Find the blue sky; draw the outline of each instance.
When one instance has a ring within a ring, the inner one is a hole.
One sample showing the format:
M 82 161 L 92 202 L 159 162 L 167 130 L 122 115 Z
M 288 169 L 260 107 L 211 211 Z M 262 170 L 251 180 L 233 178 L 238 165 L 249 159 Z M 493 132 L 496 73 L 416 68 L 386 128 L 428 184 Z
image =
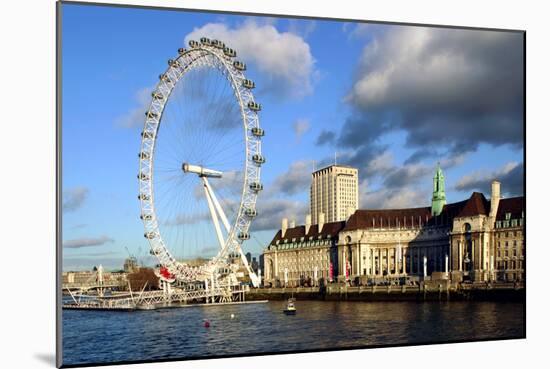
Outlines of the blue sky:
M 199 35 L 222 38 L 227 44 L 236 48 L 240 59 L 248 64 L 247 77 L 256 81 L 255 97 L 263 106 L 259 121 L 268 134 L 263 141 L 263 151 L 268 160 L 261 173 L 266 189 L 258 201 L 259 216 L 253 239 L 246 243 L 245 249 L 257 255 L 270 239 L 283 216 L 294 218 L 301 224 L 307 211 L 309 178 L 312 167 L 331 163 L 336 152 L 338 162 L 357 166 L 360 171 L 360 206 L 373 208 L 427 206 L 430 200 L 431 180 L 436 163 L 441 161 L 446 177 L 448 202 L 460 201 L 475 191 L 488 193 L 490 180 L 497 178 L 503 182 L 505 196 L 521 195 L 523 191 L 523 38 L 517 33 L 437 29 L 432 28 L 241 16 L 64 4 L 62 21 L 63 177 L 63 217 L 64 269 L 84 269 L 100 263 L 109 268 L 120 268 L 127 254 L 125 247 L 146 262 L 151 262 L 139 215 L 136 178 L 142 119 L 148 96 L 169 58 L 173 58 L 189 37 Z

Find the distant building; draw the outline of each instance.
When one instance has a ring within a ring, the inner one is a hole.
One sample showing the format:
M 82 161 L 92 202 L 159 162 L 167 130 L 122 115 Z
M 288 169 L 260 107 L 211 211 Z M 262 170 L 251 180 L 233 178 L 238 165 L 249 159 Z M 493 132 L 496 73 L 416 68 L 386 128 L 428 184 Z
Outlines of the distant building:
M 126 258 L 124 262 L 123 268 L 126 273 L 132 273 L 138 270 L 139 267 L 138 262 L 136 257 L 131 256 L 131 257 Z
M 260 256 L 259 254 L 259 268 L 262 272 L 263 274 L 265 272 L 264 261 L 264 256 L 263 252 Z M 262 279 L 264 276 L 262 273 Z
M 258 272 L 259 264 L 256 258 L 257 257 L 253 257 L 251 262 L 250 265 L 251 269 L 256 273 Z
M 71 271 L 67 272 L 62 272 L 62 284 L 69 286 L 73 285 L 78 287 L 79 286 L 86 286 L 95 285 L 99 282 L 98 279 L 98 275 L 96 271 Z M 117 283 L 121 285 L 125 285 L 127 273 L 119 272 L 107 272 L 103 271 L 103 279 L 104 283 L 110 284 Z
M 247 252 L 245 255 L 247 262 L 250 264 L 252 260 L 252 256 L 250 252 Z
M 349 166 L 339 165 L 331 165 L 331 166 L 318 170 L 312 173 L 312 180 L 310 190 L 310 212 L 313 224 L 318 224 L 321 216 L 324 214 L 323 222 L 329 223 L 346 220 L 358 207 L 359 203 L 358 190 L 358 170 Z
M 282 226 L 264 252 L 265 274 L 264 284 L 277 284 L 298 285 L 303 277 L 361 283 L 405 277 L 416 279 L 430 278 L 449 279 L 455 282 L 470 281 L 519 281 L 525 279 L 525 248 L 524 239 L 525 201 L 524 197 L 500 199 L 500 182 L 493 181 L 491 191 L 491 199 L 487 200 L 482 193 L 475 192 L 466 200 L 446 205 L 443 174 L 438 165 L 434 178 L 434 186 L 431 206 L 405 209 L 357 210 L 345 221 L 324 223 L 323 215 L 317 224 L 311 224 L 307 216 L 305 226 L 286 227 L 288 223 L 283 220 Z

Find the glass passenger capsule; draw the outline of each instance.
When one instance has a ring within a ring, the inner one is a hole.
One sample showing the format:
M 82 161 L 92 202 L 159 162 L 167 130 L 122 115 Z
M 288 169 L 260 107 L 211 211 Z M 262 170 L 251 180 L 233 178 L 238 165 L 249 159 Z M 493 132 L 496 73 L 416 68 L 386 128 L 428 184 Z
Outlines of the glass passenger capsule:
M 251 130 L 251 131 L 254 136 L 261 137 L 265 135 L 265 131 L 261 128 L 257 127 L 253 127 Z
M 246 215 L 250 217 L 254 217 L 258 214 L 257 213 L 255 209 L 246 209 L 245 212 Z
M 246 240 L 250 239 L 250 235 L 246 232 L 241 232 L 238 234 L 238 238 L 241 240 Z
M 262 184 L 258 182 L 254 182 L 249 185 L 250 189 L 256 192 L 263 190 L 263 184 Z
M 144 236 L 144 237 L 148 239 L 152 239 L 156 237 L 156 233 L 154 232 L 147 232 L 149 233 L 145 233 Z
M 266 161 L 266 160 L 262 155 L 258 154 L 254 154 L 252 157 L 252 159 L 255 163 L 259 165 L 265 163 Z
M 250 89 L 256 88 L 255 87 L 255 83 L 253 81 L 246 79 L 244 79 L 242 83 L 243 87 Z
M 149 176 L 147 174 L 143 173 L 139 173 L 137 176 L 137 178 L 144 181 L 148 181 L 149 180 Z
M 233 64 L 234 68 L 241 71 L 245 71 L 246 69 L 246 64 L 240 61 L 234 61 Z
M 225 44 L 222 41 L 218 40 L 212 40 L 211 42 L 211 46 L 213 46 L 220 49 L 224 49 L 225 48 Z
M 261 110 L 261 105 L 253 101 L 249 101 L 247 105 L 250 110 L 257 112 Z
M 233 49 L 225 47 L 223 50 L 225 55 L 228 57 L 236 57 L 236 51 Z

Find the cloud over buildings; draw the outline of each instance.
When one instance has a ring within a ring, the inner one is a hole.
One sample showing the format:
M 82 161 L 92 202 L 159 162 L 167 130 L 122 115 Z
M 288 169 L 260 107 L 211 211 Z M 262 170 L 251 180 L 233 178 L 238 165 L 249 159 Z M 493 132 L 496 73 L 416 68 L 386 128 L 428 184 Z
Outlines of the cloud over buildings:
M 490 194 L 492 181 L 497 180 L 501 182 L 501 190 L 504 195 L 513 196 L 524 195 L 524 163 L 510 162 L 494 171 L 476 171 L 460 178 L 454 186 L 455 189 L 461 191 L 478 191 L 486 194 Z

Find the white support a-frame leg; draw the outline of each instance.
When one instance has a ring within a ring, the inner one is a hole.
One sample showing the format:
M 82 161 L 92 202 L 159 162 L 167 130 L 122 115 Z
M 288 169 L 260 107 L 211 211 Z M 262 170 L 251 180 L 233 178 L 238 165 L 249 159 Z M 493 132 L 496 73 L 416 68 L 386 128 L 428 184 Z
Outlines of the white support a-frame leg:
M 212 193 L 206 177 L 201 177 L 204 183 L 205 194 L 211 215 L 215 228 L 216 233 L 221 249 L 223 249 L 225 242 L 219 222 L 218 217 L 216 213 L 216 208 L 213 202 Z
M 212 189 L 206 176 L 201 177 L 203 181 L 208 204 L 213 220 L 221 247 L 222 249 L 225 244 L 225 240 L 223 238 L 219 224 L 218 217 L 216 213 L 218 213 L 226 230 L 227 234 L 229 234 L 230 230 L 229 222 L 213 190 Z M 242 249 L 238 243 L 236 246 L 239 252 L 242 261 L 250 277 L 254 287 L 259 287 L 259 279 L 258 277 L 251 268 Z

